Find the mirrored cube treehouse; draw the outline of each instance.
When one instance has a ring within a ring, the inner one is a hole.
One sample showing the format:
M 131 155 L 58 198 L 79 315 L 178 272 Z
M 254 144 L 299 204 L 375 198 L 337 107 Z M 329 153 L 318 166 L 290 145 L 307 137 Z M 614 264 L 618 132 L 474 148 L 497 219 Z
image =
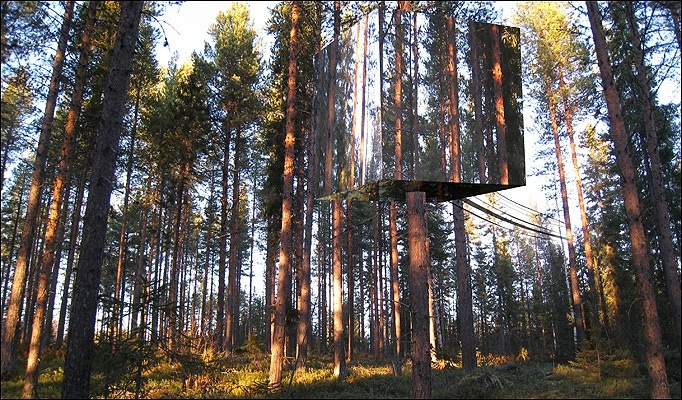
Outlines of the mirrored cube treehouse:
M 453 20 L 437 13 L 400 12 L 375 10 L 359 19 L 355 25 L 341 33 L 337 41 L 326 45 L 316 56 L 314 112 L 315 152 L 313 156 L 318 184 L 316 197 L 323 200 L 352 199 L 367 201 L 404 201 L 406 191 L 424 191 L 428 201 L 447 201 L 525 185 L 525 163 L 522 109 L 520 35 L 519 28 L 478 22 L 466 23 L 467 32 L 459 32 Z

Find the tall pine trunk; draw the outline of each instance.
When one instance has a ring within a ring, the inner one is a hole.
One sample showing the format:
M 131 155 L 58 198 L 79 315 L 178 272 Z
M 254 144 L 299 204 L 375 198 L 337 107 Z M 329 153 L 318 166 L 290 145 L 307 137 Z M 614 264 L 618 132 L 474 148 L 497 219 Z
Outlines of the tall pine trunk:
M 564 224 L 566 233 L 569 261 L 569 274 L 571 294 L 571 302 L 573 309 L 573 315 L 576 332 L 576 338 L 579 346 L 582 346 L 586 339 L 584 322 L 582 310 L 582 303 L 577 271 L 577 263 L 572 231 L 567 190 L 562 153 L 559 138 L 559 129 L 556 114 L 556 107 L 550 87 L 550 83 L 546 81 L 545 88 L 548 104 L 557 160 L 557 164 L 559 172 L 559 180 L 564 216 Z
M 286 316 L 289 305 L 291 290 L 291 275 L 293 248 L 292 237 L 292 211 L 295 133 L 294 120 L 296 113 L 296 85 L 299 25 L 301 6 L 297 0 L 292 3 L 288 71 L 286 113 L 286 122 L 285 127 L 286 133 L 284 146 L 285 152 L 283 177 L 281 237 L 277 289 L 276 295 L 273 336 L 271 347 L 271 361 L 269 375 L 269 390 L 276 393 L 281 390 L 282 372 L 286 339 Z
M 100 127 L 99 127 L 89 192 L 84 221 L 81 251 L 75 283 L 72 306 L 62 388 L 62 398 L 88 398 L 94 339 L 95 322 L 106 232 L 111 193 L 115 179 L 114 174 L 129 82 L 138 34 L 143 2 L 122 2 L 118 31 L 113 51 Z
M 466 236 L 463 205 L 461 200 L 454 200 L 453 205 L 453 211 L 455 242 L 455 270 L 457 285 L 457 309 L 459 317 L 459 321 L 462 352 L 462 364 L 466 373 L 472 373 L 477 364 L 475 349 L 475 340 L 472 295 L 470 276 L 470 267 L 467 260 Z M 449 145 L 450 159 L 450 182 L 460 183 L 461 179 L 460 130 L 459 123 L 459 115 L 458 111 L 459 103 L 457 73 L 457 58 L 455 42 L 456 38 L 454 19 L 447 16 L 447 72 L 449 108 L 448 113 L 450 141 Z
M 22 232 L 8 308 L 2 332 L 2 344 L 0 352 L 0 374 L 4 376 L 12 366 L 14 357 L 14 344 L 21 313 L 21 306 L 24 296 L 24 288 L 32 250 L 41 204 L 42 189 L 57 100 L 71 24 L 73 17 L 75 1 L 68 1 L 66 5 L 56 53 L 53 60 L 53 69 L 37 148 L 34 162 L 25 220 Z
M 649 249 L 642 219 L 642 211 L 635 180 L 636 174 L 628 146 L 628 136 L 622 115 L 619 96 L 615 83 L 598 3 L 587 1 L 586 5 L 594 42 L 610 124 L 610 131 L 614 145 L 616 160 L 622 180 L 622 188 L 632 247 L 632 259 L 636 272 L 638 293 L 640 297 L 643 319 L 643 333 L 648 371 L 651 382 L 651 398 L 670 398 L 667 374 L 663 352 L 660 326 L 655 293 L 653 285 Z
M 336 198 L 332 203 L 332 268 L 333 312 L 333 335 L 334 357 L 334 376 L 338 379 L 343 379 L 347 376 L 347 372 L 345 354 L 345 344 L 343 338 L 344 329 L 343 316 L 342 256 L 343 210 L 341 200 Z
M 44 316 L 48 293 L 48 282 L 51 278 L 50 274 L 57 275 L 58 271 L 59 259 L 55 257 L 57 252 L 58 240 L 61 229 L 63 203 L 68 203 L 64 197 L 70 176 L 72 158 L 76 137 L 76 125 L 81 109 L 90 49 L 90 35 L 94 27 L 97 6 L 99 2 L 93 0 L 89 6 L 83 34 L 81 41 L 81 53 L 79 57 L 75 83 L 70 106 L 68 111 L 62 146 L 60 154 L 59 170 L 53 186 L 53 192 L 45 236 L 45 244 L 36 301 L 37 305 L 33 323 L 23 393 L 24 398 L 36 398 L 36 388 L 38 376 L 39 360 L 41 348 L 41 336 L 45 322 Z M 51 325 L 52 320 L 51 316 L 46 322 Z
M 635 59 L 635 66 L 639 95 L 639 103 L 643 115 L 646 135 L 647 151 L 649 157 L 651 169 L 650 178 L 657 220 L 661 256 L 673 317 L 676 327 L 676 341 L 680 340 L 681 326 L 681 301 L 680 278 L 677 271 L 677 259 L 672 238 L 672 232 L 670 226 L 669 209 L 663 181 L 663 176 L 659 151 L 659 140 L 653 110 L 649 80 L 647 78 L 642 45 L 634 15 L 634 7 L 632 2 L 625 2 L 626 12 L 631 35 L 633 52 Z
M 590 291 L 588 299 L 592 308 L 592 337 L 597 347 L 601 330 L 600 313 L 600 308 L 597 293 L 597 286 L 595 270 L 595 262 L 590 239 L 586 208 L 583 193 L 574 135 L 573 122 L 573 108 L 569 103 L 566 93 L 563 77 L 563 67 L 559 65 L 560 81 L 560 88 L 564 109 L 564 115 L 571 153 L 572 160 L 580 213 L 584 247 L 587 266 L 587 270 L 588 284 Z
M 406 1 L 399 1 L 394 15 L 395 37 L 394 43 L 395 55 L 395 71 L 394 94 L 395 113 L 394 180 L 402 180 L 402 80 L 403 68 L 402 51 L 403 53 L 402 11 L 406 6 Z M 391 200 L 389 212 L 390 243 L 391 249 L 391 272 L 390 276 L 394 330 L 395 351 L 394 358 L 394 374 L 400 376 L 402 371 L 402 359 L 403 355 L 402 340 L 402 325 L 400 309 L 399 258 L 398 255 L 397 210 L 395 202 Z
M 429 236 L 425 204 L 426 197 L 424 192 L 406 192 L 408 230 L 409 234 L 410 286 L 412 337 L 412 394 L 414 399 L 431 399 L 431 357 L 429 335 L 429 317 L 428 280 L 430 259 L 429 250 Z

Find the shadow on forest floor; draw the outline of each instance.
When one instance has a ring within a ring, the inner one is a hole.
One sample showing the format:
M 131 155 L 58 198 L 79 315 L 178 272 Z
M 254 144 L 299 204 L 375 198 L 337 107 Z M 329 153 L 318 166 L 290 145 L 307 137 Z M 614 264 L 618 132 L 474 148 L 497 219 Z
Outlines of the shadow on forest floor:
M 348 377 L 343 380 L 334 379 L 331 356 L 311 357 L 305 371 L 284 370 L 281 391 L 275 395 L 268 393 L 269 354 L 252 349 L 221 358 L 217 353 L 210 351 L 198 355 L 170 358 L 164 354 L 147 355 L 140 366 L 141 379 L 136 379 L 138 370 L 129 356 L 122 361 L 100 350 L 93 362 L 93 372 L 91 382 L 91 396 L 95 398 L 135 398 L 136 390 L 141 398 L 238 398 L 395 399 L 412 397 L 411 364 L 408 359 L 403 366 L 401 376 L 394 376 L 390 361 L 360 356 L 348 364 Z M 593 354 L 585 352 L 574 361 L 564 364 L 540 363 L 493 356 L 479 358 L 479 367 L 472 375 L 465 375 L 457 363 L 452 361 L 439 361 L 432 364 L 432 398 L 650 398 L 645 368 L 626 355 L 600 356 L 599 362 Z M 38 398 L 60 398 L 63 373 L 63 351 L 50 351 L 43 357 L 38 389 Z M 23 384 L 23 372 L 19 367 L 24 360 L 18 359 L 16 368 L 8 374 L 2 382 L 1 399 L 20 398 Z M 669 357 L 669 379 L 672 398 L 680 398 L 680 371 L 679 354 Z

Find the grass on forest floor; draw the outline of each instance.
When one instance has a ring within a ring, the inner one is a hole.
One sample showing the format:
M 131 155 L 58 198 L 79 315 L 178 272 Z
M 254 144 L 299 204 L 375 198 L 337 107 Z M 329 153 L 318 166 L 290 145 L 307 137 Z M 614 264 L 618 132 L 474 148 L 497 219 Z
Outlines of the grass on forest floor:
M 268 354 L 252 349 L 223 358 L 211 350 L 192 357 L 170 359 L 161 353 L 145 360 L 139 394 L 141 398 L 239 398 L 392 399 L 412 397 L 411 366 L 409 359 L 403 366 L 401 376 L 395 376 L 389 360 L 377 361 L 362 355 L 348 364 L 348 377 L 341 381 L 334 378 L 332 356 L 314 357 L 309 360 L 306 371 L 284 370 L 281 391 L 276 395 L 268 394 L 267 385 L 270 359 Z M 583 357 L 567 364 L 538 363 L 499 357 L 479 358 L 479 368 L 471 375 L 465 375 L 457 363 L 450 361 L 439 361 L 432 364 L 432 398 L 649 398 L 646 369 L 624 354 L 601 358 L 599 364 Z M 120 366 L 114 358 L 106 358 L 101 351 L 94 361 L 90 395 L 97 398 L 135 398 L 137 368 L 131 367 L 130 357 Z M 60 398 L 63 373 L 63 352 L 52 351 L 43 356 L 38 388 L 38 398 Z M 23 384 L 23 373 L 18 366 L 2 382 L 1 399 L 20 398 Z M 680 398 L 679 362 L 670 376 L 672 398 Z

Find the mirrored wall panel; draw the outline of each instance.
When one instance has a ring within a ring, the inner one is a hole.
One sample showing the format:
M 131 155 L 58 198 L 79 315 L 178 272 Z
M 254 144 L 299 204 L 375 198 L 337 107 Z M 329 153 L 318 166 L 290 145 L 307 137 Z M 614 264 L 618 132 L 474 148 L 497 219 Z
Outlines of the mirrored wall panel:
M 360 19 L 316 55 L 315 65 L 316 71 L 314 108 L 315 156 L 319 184 L 317 199 L 340 198 L 377 201 L 404 200 L 406 191 L 424 191 L 430 201 L 445 201 L 525 185 L 525 165 L 521 81 L 520 33 L 519 28 L 478 22 L 460 23 L 437 12 L 425 13 L 376 10 Z

